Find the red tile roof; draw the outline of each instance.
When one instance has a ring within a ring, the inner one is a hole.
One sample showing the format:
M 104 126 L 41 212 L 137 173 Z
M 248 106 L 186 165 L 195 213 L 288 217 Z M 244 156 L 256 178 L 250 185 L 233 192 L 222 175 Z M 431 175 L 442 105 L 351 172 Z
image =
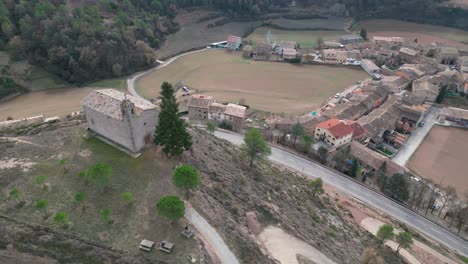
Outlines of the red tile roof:
M 339 122 L 339 123 L 329 128 L 328 129 L 328 130 L 334 137 L 338 139 L 353 133 L 353 129 L 349 126 L 341 122 Z
M 230 36 L 227 40 L 227 42 L 232 42 L 230 43 L 234 42 L 235 43 L 239 41 L 240 43 L 241 39 L 241 38 L 237 36 Z
M 358 122 L 354 122 L 350 124 L 349 125 L 353 131 L 353 139 L 355 138 L 359 138 L 363 136 L 367 133 L 366 129 L 361 126 Z
M 334 119 L 330 119 L 320 123 L 315 126 L 319 128 L 327 129 L 331 128 L 331 127 L 336 125 L 341 122 L 340 121 L 339 119 L 333 118 Z

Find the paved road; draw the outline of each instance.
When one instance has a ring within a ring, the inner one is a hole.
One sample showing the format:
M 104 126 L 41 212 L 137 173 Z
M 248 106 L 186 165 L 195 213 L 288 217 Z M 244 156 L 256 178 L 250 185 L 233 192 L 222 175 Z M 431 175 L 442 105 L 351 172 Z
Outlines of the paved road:
M 357 183 L 325 167 L 296 155 L 278 148 L 272 147 L 272 153 L 269 159 L 278 164 L 285 166 L 302 173 L 306 178 L 320 177 L 328 184 L 341 190 L 389 215 L 431 238 L 452 249 L 456 250 L 462 254 L 468 257 L 468 243 L 461 238 L 408 209 L 389 199 L 384 196 L 372 191 Z M 215 135 L 232 143 L 237 145 L 241 144 L 243 140 L 241 135 L 220 131 L 216 131 Z
M 240 263 L 235 256 L 230 250 L 221 237 L 217 232 L 214 227 L 213 227 L 195 210 L 191 207 L 186 207 L 185 218 L 191 222 L 195 227 L 209 243 L 214 250 L 221 263 L 238 264 Z
M 406 143 L 402 146 L 398 152 L 392 159 L 394 161 L 399 165 L 404 166 L 422 142 L 423 140 L 430 131 L 434 124 L 437 119 L 438 114 L 441 109 L 436 107 L 432 107 L 427 111 L 426 115 L 422 121 L 424 122 L 424 127 L 416 127 L 413 131 Z
M 134 85 L 135 87 L 135 82 L 140 78 L 147 74 L 148 74 L 154 71 L 165 67 L 169 65 L 174 61 L 179 58 L 184 56 L 200 52 L 207 50 L 208 49 L 201 49 L 203 50 L 198 50 L 181 54 L 181 55 L 176 56 L 164 62 L 158 60 L 158 63 L 163 63 L 149 70 L 139 73 L 136 74 L 128 79 L 127 80 L 127 88 L 129 93 L 135 97 L 142 99 L 143 99 L 136 91 Z

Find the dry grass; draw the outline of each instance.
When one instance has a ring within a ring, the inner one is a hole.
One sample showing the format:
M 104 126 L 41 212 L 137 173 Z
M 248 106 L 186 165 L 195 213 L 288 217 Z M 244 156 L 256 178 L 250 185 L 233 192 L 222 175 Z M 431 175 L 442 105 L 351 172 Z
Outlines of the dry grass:
M 428 135 L 411 158 L 408 164 L 409 168 L 421 176 L 432 180 L 437 183 L 442 183 L 443 186 L 451 185 L 455 187 L 461 196 L 464 191 L 468 189 L 468 181 L 466 180 L 465 161 L 465 155 L 468 148 L 468 144 L 466 140 L 468 136 L 468 130 L 451 127 L 446 127 L 435 125 Z
M 361 27 L 368 29 L 369 38 L 375 35 L 382 36 L 399 36 L 411 40 L 417 38 L 420 44 L 429 44 L 433 42 L 441 42 L 455 46 L 463 46 L 463 43 L 468 43 L 468 32 L 461 30 L 447 27 L 401 21 L 396 20 L 378 19 L 366 21 L 353 29 L 358 33 Z
M 318 66 L 308 65 L 294 65 L 285 63 L 263 62 L 242 59 L 239 53 L 230 53 L 224 50 L 212 50 L 182 57 L 171 64 L 140 79 L 137 85 L 138 92 L 147 98 L 156 98 L 159 94 L 160 86 L 163 81 L 175 83 L 182 80 L 191 87 L 203 93 L 215 96 L 218 101 L 231 101 L 236 102 L 243 98 L 252 108 L 266 111 L 292 113 L 303 113 L 315 109 L 321 105 L 325 99 L 342 90 L 347 86 L 368 77 L 366 73 L 359 68 Z

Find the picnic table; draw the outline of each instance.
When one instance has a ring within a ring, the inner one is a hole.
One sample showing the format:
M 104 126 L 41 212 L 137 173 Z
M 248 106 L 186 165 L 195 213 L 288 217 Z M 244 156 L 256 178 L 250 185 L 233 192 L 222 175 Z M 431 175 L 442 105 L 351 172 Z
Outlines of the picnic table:
M 167 253 L 171 253 L 171 251 L 174 246 L 174 244 L 170 242 L 164 240 L 160 243 L 159 248 L 159 250 L 163 251 Z
M 155 243 L 155 242 L 145 239 L 143 239 L 140 244 L 139 248 L 143 250 L 148 251 L 148 252 L 151 251 Z

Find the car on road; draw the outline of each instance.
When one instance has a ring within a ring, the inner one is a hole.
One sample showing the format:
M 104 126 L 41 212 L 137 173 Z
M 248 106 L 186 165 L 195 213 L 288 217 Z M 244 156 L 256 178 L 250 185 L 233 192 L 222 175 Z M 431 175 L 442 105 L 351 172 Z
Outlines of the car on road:
M 418 125 L 419 127 L 423 127 L 425 123 L 423 122 L 419 122 Z

